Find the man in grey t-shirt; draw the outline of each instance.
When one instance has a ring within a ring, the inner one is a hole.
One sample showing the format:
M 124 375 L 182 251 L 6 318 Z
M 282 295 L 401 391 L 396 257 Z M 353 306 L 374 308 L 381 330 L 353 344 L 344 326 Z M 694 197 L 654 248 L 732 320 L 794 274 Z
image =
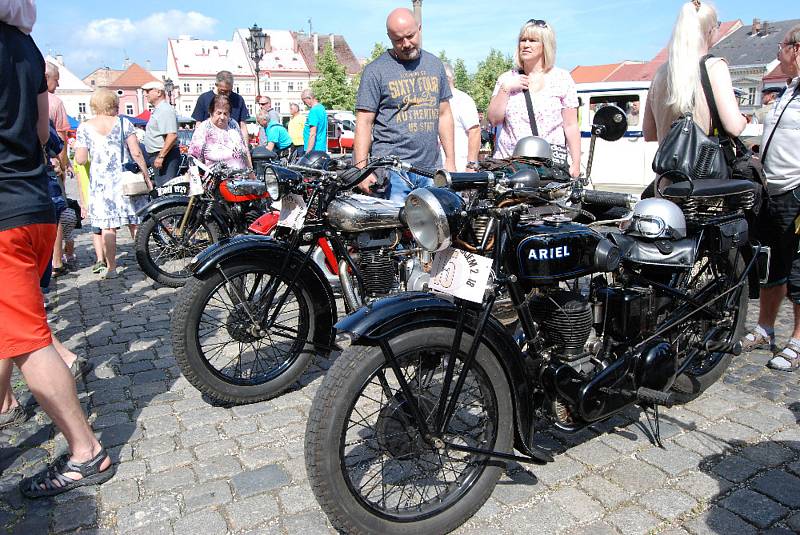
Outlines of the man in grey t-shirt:
M 421 28 L 409 9 L 399 8 L 392 11 L 387 18 L 387 32 L 393 47 L 364 68 L 356 101 L 357 116 L 354 144 L 354 160 L 358 166 L 364 167 L 367 155 L 377 156 L 396 155 L 409 164 L 424 168 L 440 168 L 439 142 L 445 153 L 444 167 L 451 172 L 455 170 L 453 140 L 454 132 L 453 119 L 449 101 L 452 95 L 442 62 L 436 57 L 420 48 Z M 388 198 L 402 202 L 412 189 L 433 184 L 431 180 L 413 173 L 397 173 L 391 172 Z M 358 186 L 366 192 L 376 179 L 372 175 Z
M 180 154 L 177 138 L 177 118 L 175 110 L 165 99 L 165 89 L 163 83 L 159 81 L 151 81 L 142 86 L 148 101 L 154 108 L 146 127 L 144 139 L 144 144 L 149 164 L 156 170 L 153 177 L 156 186 L 162 186 L 169 180 L 177 175 L 179 166 Z

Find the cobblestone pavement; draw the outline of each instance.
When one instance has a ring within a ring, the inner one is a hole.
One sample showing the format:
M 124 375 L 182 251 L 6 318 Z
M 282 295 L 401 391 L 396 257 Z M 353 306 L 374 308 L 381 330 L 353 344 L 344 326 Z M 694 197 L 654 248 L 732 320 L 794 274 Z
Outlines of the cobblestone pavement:
M 96 369 L 78 387 L 96 431 L 119 465 L 116 477 L 101 487 L 86 487 L 49 500 L 27 501 L 15 489 L 20 477 L 39 471 L 50 458 L 66 450 L 64 444 L 16 375 L 14 389 L 33 414 L 28 423 L 0 432 L 0 524 L 10 533 L 36 534 L 49 532 L 178 534 L 191 533 L 327 533 L 332 531 L 309 489 L 303 462 L 303 439 L 307 412 L 324 370 L 315 366 L 291 392 L 268 402 L 230 408 L 210 406 L 179 373 L 167 335 L 174 290 L 156 287 L 138 271 L 127 232 L 120 232 L 121 277 L 103 282 L 89 270 L 93 258 L 87 232 L 77 238 L 82 270 L 57 280 L 51 327 L 70 348 L 90 358 Z M 737 358 L 726 378 L 688 406 L 663 411 L 661 429 L 665 450 L 652 446 L 639 424 L 645 420 L 637 409 L 575 435 L 542 432 L 540 442 L 560 452 L 554 463 L 542 467 L 511 464 L 491 498 L 459 533 L 702 533 L 741 534 L 765 530 L 774 533 L 800 532 L 800 376 L 766 370 L 766 353 L 758 352 Z M 777 333 L 784 338 L 789 334 L 790 318 L 782 313 Z M 755 320 L 756 303 L 751 303 L 750 324 Z

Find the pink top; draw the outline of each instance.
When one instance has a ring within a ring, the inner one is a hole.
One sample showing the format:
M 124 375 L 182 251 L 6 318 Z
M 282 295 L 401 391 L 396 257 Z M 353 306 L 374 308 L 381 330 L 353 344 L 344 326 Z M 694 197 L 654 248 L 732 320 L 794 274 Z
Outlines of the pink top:
M 235 121 L 229 120 L 227 129 L 222 129 L 215 127 L 209 118 L 198 125 L 195 129 L 188 150 L 189 154 L 207 164 L 218 163 L 224 163 L 231 168 L 242 169 L 247 167 L 245 155 L 246 148 L 242 139 L 241 131 Z
M 566 145 L 563 123 L 562 110 L 566 108 L 578 108 L 578 99 L 575 83 L 566 70 L 555 67 L 544 75 L 544 87 L 539 92 L 531 93 L 533 108 L 539 135 L 553 145 Z M 522 90 L 509 95 L 504 118 L 497 140 L 494 158 L 506 158 L 511 156 L 517 141 L 524 137 L 532 135 L 525 97 Z M 496 83 L 493 96 L 499 92 L 501 84 L 520 76 L 515 69 L 501 75 Z
M 70 126 L 63 102 L 59 97 L 52 93 L 48 93 L 49 119 L 53 121 L 56 131 L 60 132 L 70 130 Z

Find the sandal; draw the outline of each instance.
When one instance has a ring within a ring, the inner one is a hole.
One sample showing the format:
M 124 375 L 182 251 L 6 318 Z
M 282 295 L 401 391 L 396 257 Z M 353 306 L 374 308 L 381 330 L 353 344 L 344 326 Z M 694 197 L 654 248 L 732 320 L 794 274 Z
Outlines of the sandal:
M 69 272 L 68 268 L 65 266 L 61 266 L 57 267 L 53 267 L 52 270 L 52 277 L 54 278 L 62 276 L 68 274 Z
M 17 405 L 17 406 L 5 412 L 0 413 L 0 430 L 23 422 L 27 419 L 27 413 L 22 405 Z
M 116 465 L 110 464 L 107 469 L 100 471 L 100 466 L 109 456 L 103 447 L 98 455 L 84 463 L 75 463 L 69 459 L 69 454 L 63 455 L 50 464 L 47 469 L 32 477 L 24 479 L 19 483 L 19 489 L 24 496 L 31 499 L 53 496 L 63 493 L 78 487 L 102 484 L 112 478 L 116 471 Z M 80 473 L 83 478 L 76 480 L 64 475 L 71 472 Z
M 84 378 L 89 372 L 93 369 L 94 365 L 86 359 L 78 356 L 73 362 L 69 369 L 73 376 L 76 380 Z
M 791 372 L 800 369 L 800 345 L 790 340 L 782 350 L 774 355 L 767 364 L 768 367 L 776 370 Z
M 774 342 L 774 337 L 764 336 L 764 335 L 753 330 L 745 335 L 741 340 L 742 348 L 743 351 L 748 352 L 755 350 L 766 349 L 773 353 L 777 352 L 777 347 Z

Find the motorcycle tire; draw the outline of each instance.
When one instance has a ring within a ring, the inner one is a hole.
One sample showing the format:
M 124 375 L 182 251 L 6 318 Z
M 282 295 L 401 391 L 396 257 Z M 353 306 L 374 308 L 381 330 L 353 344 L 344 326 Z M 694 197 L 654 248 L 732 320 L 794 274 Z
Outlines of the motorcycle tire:
M 333 526 L 345 533 L 360 534 L 410 535 L 448 533 L 469 519 L 492 494 L 505 464 L 478 454 L 460 453 L 445 446 L 437 450 L 421 439 L 398 385 L 390 398 L 389 378 L 396 378 L 379 347 L 355 347 L 341 354 L 326 375 L 313 401 L 306 430 L 305 451 L 306 469 L 314 494 Z M 502 365 L 486 346 L 481 345 L 444 438 L 453 442 L 508 453 L 512 451 L 514 423 L 511 392 Z M 443 376 L 443 363 L 448 359 L 455 330 L 445 327 L 433 327 L 408 331 L 394 336 L 389 342 L 400 366 L 419 364 L 416 375 L 403 372 L 412 390 L 416 389 L 418 405 L 428 421 L 438 403 L 435 378 Z M 387 503 L 406 496 L 406 486 L 401 486 L 399 498 L 393 491 L 407 482 L 412 486 L 408 499 L 420 498 L 425 503 L 393 508 Z M 432 476 L 400 474 L 409 462 L 422 471 L 439 462 Z M 380 477 L 381 493 L 376 496 L 364 496 L 360 491 Z M 476 441 L 467 428 L 470 421 L 486 422 Z M 459 358 L 461 362 L 469 349 L 472 339 L 464 333 Z M 446 488 L 443 495 L 425 497 L 430 485 Z M 435 364 L 435 372 L 420 373 L 424 361 Z M 378 457 L 372 467 L 377 472 L 370 477 L 367 455 Z M 358 490 L 353 477 L 369 480 Z M 363 425 L 373 418 L 377 421 L 372 429 Z M 428 376 L 431 382 L 425 386 L 419 378 Z M 464 466 L 464 472 L 456 474 L 456 466 Z M 463 399 L 473 392 L 473 399 L 468 403 Z M 386 493 L 387 477 L 391 489 Z M 458 376 L 458 365 L 452 385 Z
M 681 404 L 694 400 L 714 383 L 720 379 L 732 361 L 733 354 L 710 354 L 706 365 L 692 366 L 677 377 L 672 387 L 673 394 Z M 736 310 L 732 328 L 722 341 L 735 342 L 741 339 L 744 334 L 749 298 L 748 281 L 746 277 L 735 303 Z M 745 262 L 741 254 L 737 250 L 733 250 L 723 257 L 725 264 L 730 270 L 730 281 L 736 281 L 745 270 Z M 724 306 L 726 300 L 722 299 L 719 306 Z
M 169 207 L 151 214 L 139 227 L 136 235 L 135 248 L 137 262 L 144 273 L 153 280 L 167 287 L 181 287 L 192 277 L 188 267 L 193 257 L 213 243 L 219 241 L 222 232 L 217 222 L 212 220 L 196 221 L 189 221 L 179 244 L 173 245 L 165 243 L 164 234 L 171 235 L 170 229 L 179 227 L 187 206 L 180 205 Z M 193 241 L 198 235 L 200 239 Z M 187 246 L 187 241 L 192 241 Z M 169 247 L 174 247 L 170 252 Z
M 236 405 L 262 401 L 276 396 L 291 386 L 307 369 L 314 355 L 313 343 L 316 322 L 313 302 L 307 290 L 296 280 L 289 290 L 289 296 L 281 309 L 283 317 L 280 323 L 263 335 L 255 335 L 246 329 L 252 326 L 250 318 L 258 306 L 253 299 L 241 299 L 246 295 L 265 290 L 259 285 L 276 277 L 280 285 L 273 302 L 280 297 L 290 281 L 291 274 L 275 275 L 278 268 L 274 263 L 249 261 L 231 262 L 223 267 L 224 275 L 217 269 L 205 279 L 191 278 L 178 294 L 171 328 L 174 355 L 183 374 L 196 389 L 217 400 Z M 285 317 L 294 307 L 297 311 L 296 320 Z M 222 341 L 206 343 L 213 334 Z M 271 367 L 268 358 L 273 359 L 275 365 Z M 269 312 L 274 312 L 274 306 L 268 306 Z M 230 306 L 225 302 L 226 296 L 230 301 Z M 282 322 L 291 322 L 291 327 Z

